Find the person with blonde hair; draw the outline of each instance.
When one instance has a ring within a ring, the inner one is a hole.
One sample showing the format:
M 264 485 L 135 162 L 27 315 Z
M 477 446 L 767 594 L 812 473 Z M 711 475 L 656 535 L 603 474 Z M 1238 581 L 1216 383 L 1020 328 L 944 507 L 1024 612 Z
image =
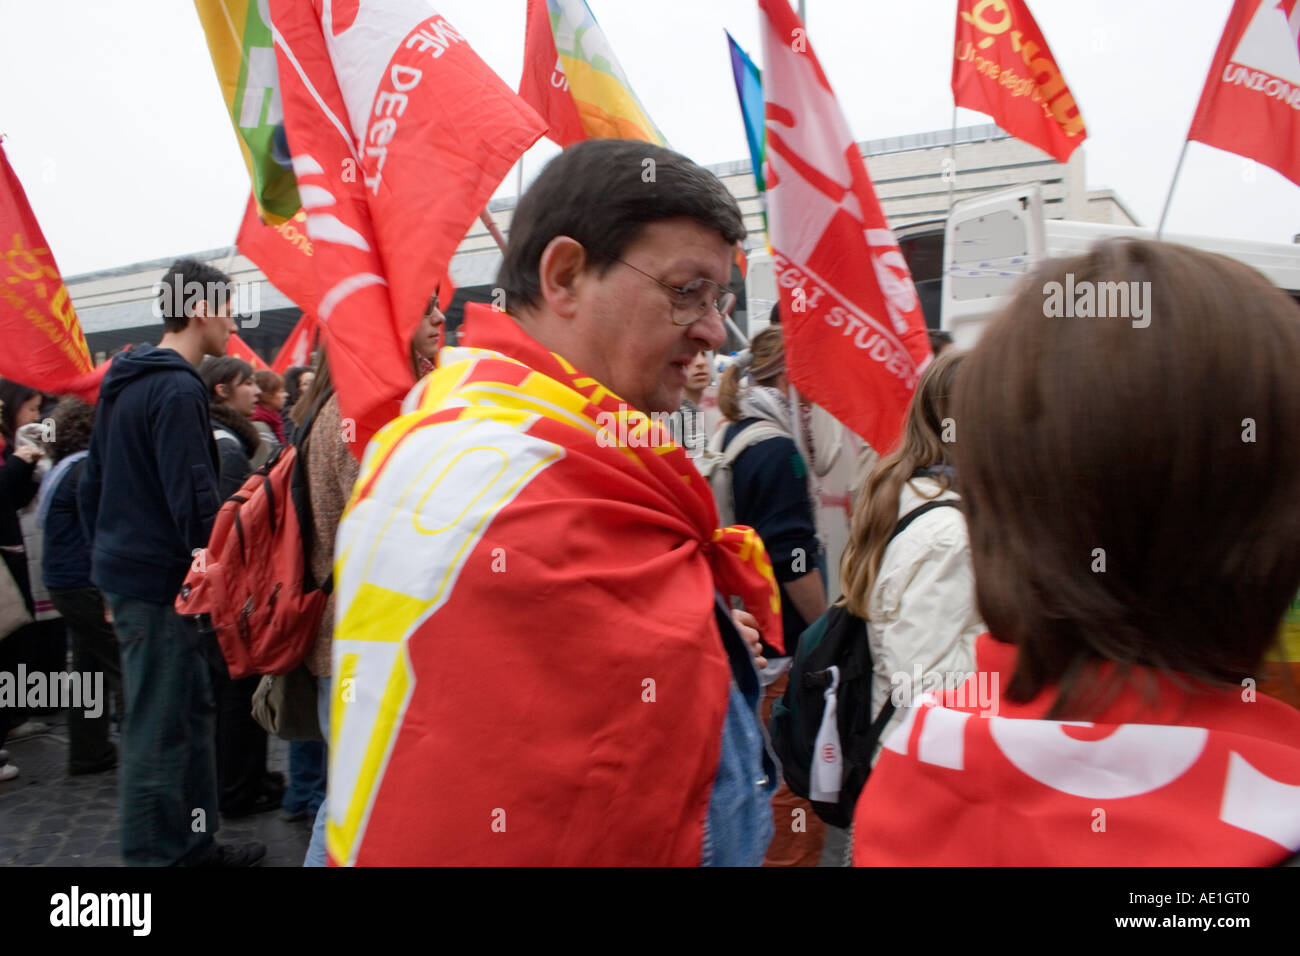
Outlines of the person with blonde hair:
M 975 607 L 968 537 L 951 458 L 954 423 L 950 407 L 954 381 L 965 353 L 950 348 L 933 360 L 921 377 L 910 403 L 900 445 L 876 464 L 855 504 L 848 541 L 841 557 L 842 602 L 850 613 L 866 621 L 873 668 L 871 698 L 873 714 L 891 700 L 898 708 L 877 740 L 873 763 L 882 741 L 902 717 L 902 710 L 923 688 L 960 685 L 974 668 L 974 639 L 984 629 Z

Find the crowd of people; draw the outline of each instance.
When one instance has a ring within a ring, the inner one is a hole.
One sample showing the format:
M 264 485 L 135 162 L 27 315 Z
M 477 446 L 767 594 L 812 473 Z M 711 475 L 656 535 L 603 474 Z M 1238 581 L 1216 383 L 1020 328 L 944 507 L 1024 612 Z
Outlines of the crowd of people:
M 499 277 L 507 308 L 467 305 L 460 345 L 440 349 L 444 317 L 435 294 L 410 342 L 412 392 L 360 461 L 321 346 L 312 367 L 279 376 L 224 354 L 234 320 L 213 296 L 165 316 L 162 339 L 116 356 L 95 406 L 0 382 L 0 550 L 26 620 L 0 642 L 0 671 L 42 665 L 73 669 L 105 673 L 115 701 L 99 717 L 70 716 L 69 773 L 120 773 L 122 854 L 127 865 L 256 865 L 265 847 L 217 842 L 219 819 L 275 810 L 313 825 L 305 864 L 905 865 L 910 864 L 1281 864 L 1300 844 L 1300 692 L 1267 662 L 1300 585 L 1300 513 L 1291 490 L 1300 475 L 1300 307 L 1256 272 L 1224 258 L 1165 243 L 1114 239 L 1070 260 L 1044 263 L 969 352 L 937 333 L 894 448 L 862 449 L 843 554 L 833 567 L 817 511 L 817 479 L 786 370 L 784 329 L 777 316 L 717 376 L 735 247 L 746 236 L 737 202 L 713 175 L 676 153 L 640 142 L 595 139 L 564 150 L 520 199 Z M 312 576 L 334 587 L 302 663 L 314 684 L 320 739 L 291 741 L 288 777 L 267 771 L 267 732 L 252 715 L 260 676 L 232 679 L 213 635 L 173 604 L 222 504 L 291 443 L 305 461 L 312 521 L 305 544 Z M 809 765 L 785 767 L 773 749 L 776 722 L 795 705 L 829 622 L 853 628 L 868 670 L 837 669 L 825 699 Z M 1077 282 L 1151 282 L 1151 324 L 1044 318 L 1041 288 L 1068 274 Z M 837 750 L 821 735 L 838 722 L 857 740 L 871 723 L 851 824 L 826 812 L 840 793 L 813 763 Z M 652 439 L 610 446 L 598 415 L 630 416 Z M 181 259 L 163 282 L 223 284 L 215 268 Z M 0 742 L 41 731 L 31 714 L 0 708 Z M 862 691 L 850 722 L 832 701 L 839 681 Z M 19 775 L 0 748 L 0 782 Z M 49 420 L 48 436 L 25 438 L 23 428 Z M 652 183 L 638 175 L 646 155 L 656 160 Z M 677 413 L 671 431 L 646 417 Z

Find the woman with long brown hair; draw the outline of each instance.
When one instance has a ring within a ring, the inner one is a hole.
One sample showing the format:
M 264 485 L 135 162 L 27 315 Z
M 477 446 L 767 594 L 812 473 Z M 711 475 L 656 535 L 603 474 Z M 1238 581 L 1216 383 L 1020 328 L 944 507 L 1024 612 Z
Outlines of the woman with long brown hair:
M 851 613 L 867 622 L 874 675 L 870 694 L 874 713 L 892 699 L 898 709 L 879 738 L 883 740 L 902 717 L 903 707 L 924 689 L 961 683 L 974 668 L 974 639 L 984 629 L 976 612 L 966 524 L 960 508 L 951 454 L 955 425 L 950 408 L 954 382 L 965 353 L 950 349 L 932 361 L 920 379 L 910 405 L 899 447 L 876 464 L 856 502 L 848 540 L 841 559 L 842 601 Z
M 920 701 L 886 746 L 856 806 L 854 861 L 862 865 L 1274 865 L 1300 849 L 1300 712 L 1258 692 L 1259 667 L 1300 584 L 1300 441 L 1300 309 L 1262 275 L 1236 261 L 1169 243 L 1112 239 L 1077 257 L 1047 262 L 1024 283 L 963 363 L 953 400 L 957 473 L 966 497 L 977 603 L 989 629 L 975 641 L 976 674 L 952 699 Z M 1145 310 L 1106 317 L 1052 317 L 1044 303 L 1064 287 L 1125 303 L 1145 298 Z

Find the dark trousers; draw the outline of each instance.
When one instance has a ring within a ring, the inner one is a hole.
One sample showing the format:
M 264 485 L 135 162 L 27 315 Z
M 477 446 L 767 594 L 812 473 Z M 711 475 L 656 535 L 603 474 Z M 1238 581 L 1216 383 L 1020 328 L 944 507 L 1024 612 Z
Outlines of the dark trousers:
M 104 674 L 102 711 L 98 717 L 87 717 L 81 707 L 69 710 L 69 770 L 74 773 L 103 769 L 116 762 L 116 749 L 109 740 L 110 702 L 118 700 L 121 684 L 120 650 L 113 629 L 105 620 L 103 598 L 98 589 L 90 587 L 81 589 L 49 589 L 50 599 L 66 623 L 71 645 L 74 671 L 84 674 L 99 672 Z
M 208 661 L 197 629 L 175 612 L 174 607 L 105 592 L 119 644 L 126 709 L 123 722 L 120 782 L 123 857 L 126 865 L 174 865 L 192 862 L 210 852 L 219 823 L 215 762 L 213 754 L 214 708 Z
M 261 793 L 270 786 L 267 776 L 268 735 L 252 717 L 252 699 L 261 678 L 258 674 L 232 681 L 223 661 L 213 661 L 211 676 L 216 702 L 216 721 L 215 744 L 220 811 L 225 814 L 235 816 L 251 813 Z

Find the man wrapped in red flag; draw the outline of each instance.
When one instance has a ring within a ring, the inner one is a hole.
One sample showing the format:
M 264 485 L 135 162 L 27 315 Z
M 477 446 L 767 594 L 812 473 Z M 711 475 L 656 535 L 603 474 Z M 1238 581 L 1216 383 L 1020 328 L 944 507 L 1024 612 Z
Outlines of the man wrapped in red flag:
M 313 254 L 319 302 L 315 311 L 325 332 L 331 369 L 344 417 L 354 421 L 357 441 L 362 442 L 397 413 L 402 397 L 414 383 L 408 356 L 411 338 L 458 245 L 516 159 L 541 136 L 546 124 L 477 57 L 449 22 L 421 0 L 365 0 L 321 6 L 306 0 L 272 0 L 271 11 L 284 116 Z
M 727 602 L 739 597 L 770 645 L 783 647 L 775 581 L 761 541 L 749 527 L 719 528 L 711 488 L 668 434 L 667 416 L 677 409 L 693 358 L 723 343 L 732 250 L 745 233 L 737 202 L 714 176 L 674 152 L 634 140 L 592 140 L 570 147 L 548 165 L 519 203 L 499 281 L 507 310 L 468 307 L 464 346 L 441 351 L 438 369 L 407 397 L 403 414 L 373 438 L 338 537 L 327 845 L 335 864 L 546 865 L 551 864 L 758 865 L 773 832 L 769 803 L 776 772 L 755 713 L 760 691 L 754 664 Z
M 931 356 L 924 319 L 908 267 L 887 224 L 857 146 L 800 23 L 785 0 L 759 0 L 764 22 L 769 222 L 786 339 L 786 369 L 791 385 L 884 453 L 893 447 L 918 377 Z

